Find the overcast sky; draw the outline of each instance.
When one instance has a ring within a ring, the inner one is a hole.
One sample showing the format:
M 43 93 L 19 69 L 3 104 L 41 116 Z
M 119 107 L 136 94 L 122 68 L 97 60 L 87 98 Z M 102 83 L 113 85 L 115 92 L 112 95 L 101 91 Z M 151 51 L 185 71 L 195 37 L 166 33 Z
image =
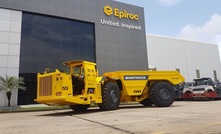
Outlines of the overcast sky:
M 221 53 L 221 0 L 114 0 L 121 2 L 139 6 L 144 8 L 145 13 L 146 33 L 151 34 L 167 36 L 172 37 L 181 38 L 203 42 L 215 44 L 219 45 L 220 55 Z

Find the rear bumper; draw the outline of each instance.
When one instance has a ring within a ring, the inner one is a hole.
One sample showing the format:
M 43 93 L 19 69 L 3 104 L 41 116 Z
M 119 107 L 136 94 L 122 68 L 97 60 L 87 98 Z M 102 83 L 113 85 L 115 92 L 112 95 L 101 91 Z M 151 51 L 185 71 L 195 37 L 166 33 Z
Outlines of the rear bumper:
M 35 101 L 42 104 L 51 105 L 59 105 L 64 104 L 65 100 L 64 98 L 40 98 L 33 100 Z

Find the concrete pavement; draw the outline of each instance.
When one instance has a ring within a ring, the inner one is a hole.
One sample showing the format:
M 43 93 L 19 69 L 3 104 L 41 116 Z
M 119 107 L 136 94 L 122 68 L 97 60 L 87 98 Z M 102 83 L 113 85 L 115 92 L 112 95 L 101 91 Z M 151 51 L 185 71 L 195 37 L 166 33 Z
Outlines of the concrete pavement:
M 14 113 L 0 114 L 0 133 L 9 134 L 19 133 L 26 134 L 34 133 L 37 134 L 50 134 L 54 133 L 71 134 L 95 134 L 142 134 L 209 134 L 221 134 L 221 101 L 187 101 L 189 102 L 181 101 L 177 101 L 170 107 L 163 108 L 153 107 L 148 107 L 146 108 L 141 105 L 123 105 L 120 109 L 112 111 L 101 111 L 96 107 L 89 108 L 88 112 L 82 113 L 77 113 L 72 111 L 71 109 L 61 110 L 44 111 L 36 112 Z

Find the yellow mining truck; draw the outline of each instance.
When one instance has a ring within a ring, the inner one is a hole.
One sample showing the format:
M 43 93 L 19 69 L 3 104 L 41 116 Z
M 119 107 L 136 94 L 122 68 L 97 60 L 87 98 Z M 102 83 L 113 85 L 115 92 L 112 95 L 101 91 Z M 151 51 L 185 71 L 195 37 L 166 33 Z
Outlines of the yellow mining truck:
M 120 71 L 104 73 L 100 78 L 98 75 L 98 71 L 95 63 L 84 61 L 69 61 L 64 63 L 65 65 L 70 67 L 70 73 L 60 72 L 57 68 L 54 73 L 47 70 L 42 74 L 38 73 L 37 78 L 37 97 L 36 102 L 49 105 L 69 105 L 72 110 L 77 111 L 82 111 L 86 110 L 92 104 L 98 104 L 101 110 L 114 110 L 118 108 L 121 102 L 139 102 L 145 106 L 149 106 L 153 105 L 160 107 L 165 107 L 169 106 L 173 103 L 175 99 L 174 86 L 183 82 L 184 82 L 184 77 L 176 71 Z

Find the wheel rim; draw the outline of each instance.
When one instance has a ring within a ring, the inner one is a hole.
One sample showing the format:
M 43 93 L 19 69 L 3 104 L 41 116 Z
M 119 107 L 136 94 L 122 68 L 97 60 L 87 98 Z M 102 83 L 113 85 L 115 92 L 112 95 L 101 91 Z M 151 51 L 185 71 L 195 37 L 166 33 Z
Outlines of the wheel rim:
M 166 89 L 161 89 L 160 91 L 160 95 L 162 99 L 166 100 L 166 99 L 170 98 L 170 94 L 168 90 Z
M 116 92 L 112 90 L 110 93 L 110 97 L 113 103 L 115 103 L 117 100 L 117 93 Z

